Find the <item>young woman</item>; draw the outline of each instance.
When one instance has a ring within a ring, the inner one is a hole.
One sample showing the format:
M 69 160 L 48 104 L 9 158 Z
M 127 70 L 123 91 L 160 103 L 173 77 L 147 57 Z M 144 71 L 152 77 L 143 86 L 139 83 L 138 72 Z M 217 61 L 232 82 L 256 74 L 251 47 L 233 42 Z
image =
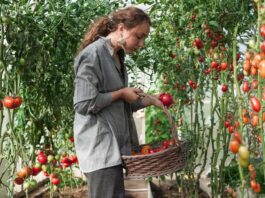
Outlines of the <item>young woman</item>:
M 123 171 L 121 163 L 121 155 L 130 153 L 132 146 L 138 145 L 138 139 L 132 113 L 137 110 L 150 105 L 163 106 L 157 97 L 140 99 L 139 95 L 142 90 L 128 86 L 128 78 L 124 60 L 125 53 L 131 53 L 143 47 L 145 39 L 149 34 L 151 22 L 148 16 L 145 12 L 138 8 L 131 6 L 114 12 L 109 16 L 104 16 L 91 25 L 82 42 L 74 63 L 75 77 L 74 107 L 75 111 L 74 132 L 76 150 L 79 162 L 80 168 L 88 178 L 89 194 L 89 198 L 102 198 L 125 197 Z

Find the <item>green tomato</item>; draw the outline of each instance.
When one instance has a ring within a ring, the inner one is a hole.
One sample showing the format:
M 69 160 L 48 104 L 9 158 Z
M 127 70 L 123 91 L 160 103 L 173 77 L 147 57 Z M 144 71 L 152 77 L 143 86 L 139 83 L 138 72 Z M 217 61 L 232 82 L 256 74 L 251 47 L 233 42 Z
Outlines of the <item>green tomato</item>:
M 248 44 L 250 48 L 255 49 L 255 46 L 256 44 L 254 39 L 250 39 L 252 40 L 249 40 Z
M 4 24 L 9 24 L 11 22 L 10 18 L 6 16 L 2 16 L 1 19 L 1 20 L 3 23 Z
M 49 163 L 53 161 L 54 160 L 54 156 L 52 155 L 48 155 L 48 157 L 47 158 Z
M 19 64 L 23 66 L 27 63 L 26 62 L 24 58 L 20 58 L 19 63 L 21 63 Z
M 23 189 L 26 190 L 28 190 L 30 186 L 30 183 L 29 182 L 25 182 L 23 185 Z
M 238 154 L 239 152 L 239 157 L 244 160 L 249 160 L 250 155 L 247 147 L 243 145 L 242 144 L 239 148 Z

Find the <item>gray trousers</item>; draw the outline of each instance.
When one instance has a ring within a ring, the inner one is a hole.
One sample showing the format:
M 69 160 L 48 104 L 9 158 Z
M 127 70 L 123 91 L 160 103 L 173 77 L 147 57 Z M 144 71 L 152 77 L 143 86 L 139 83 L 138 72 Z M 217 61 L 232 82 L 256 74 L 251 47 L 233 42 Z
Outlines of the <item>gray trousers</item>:
M 89 173 L 85 173 L 86 176 L 88 181 L 88 192 L 89 198 L 124 198 L 125 196 L 124 180 L 123 173 L 123 169 L 121 165 L 117 166 L 115 166 L 95 171 Z

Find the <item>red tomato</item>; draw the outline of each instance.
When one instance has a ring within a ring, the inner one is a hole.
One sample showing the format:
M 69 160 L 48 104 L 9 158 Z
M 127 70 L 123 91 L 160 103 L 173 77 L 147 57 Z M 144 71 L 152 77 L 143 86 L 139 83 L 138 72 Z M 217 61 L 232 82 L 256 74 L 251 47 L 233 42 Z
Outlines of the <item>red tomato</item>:
M 160 101 L 164 104 L 163 105 L 168 107 L 169 106 L 173 104 L 173 99 L 171 95 L 167 93 L 162 93 L 162 95 L 161 93 L 159 97 Z
M 75 155 L 71 155 L 69 158 L 72 164 L 73 163 L 77 163 L 78 161 L 77 156 Z
M 51 181 L 53 185 L 58 185 L 60 183 L 60 179 L 58 178 L 52 178 L 52 181 Z
M 57 178 L 56 174 L 54 173 L 52 173 L 48 176 L 52 179 L 53 178 Z
M 242 88 L 243 92 L 249 92 L 250 88 L 250 86 L 248 82 L 249 81 L 244 81 L 243 84 Z
M 221 88 L 221 89 L 223 92 L 227 92 L 228 90 L 228 86 L 225 84 L 223 84 Z
M 42 169 L 39 167 L 33 166 L 32 169 L 32 175 L 35 176 L 39 174 L 40 173 Z
M 18 107 L 22 104 L 22 98 L 19 96 L 12 97 L 10 96 L 5 96 L 5 98 L 3 100 L 3 104 L 6 108 L 10 109 L 14 109 Z
M 257 89 L 258 87 L 258 80 L 257 79 L 253 79 L 251 85 L 252 89 Z
M 24 180 L 23 178 L 18 177 L 14 179 L 14 183 L 18 185 L 19 185 L 23 184 Z
M 251 180 L 250 183 L 251 188 L 253 189 L 257 188 L 257 184 L 258 184 L 255 180 Z
M 5 98 L 3 100 L 3 104 L 6 108 L 11 109 L 13 108 L 13 98 L 10 96 L 5 96 Z
M 229 121 L 225 121 L 224 124 L 226 128 L 230 127 L 231 125 Z
M 203 44 L 200 38 L 196 38 L 193 44 L 193 45 L 199 49 L 203 48 Z
M 261 191 L 261 187 L 259 183 L 258 182 L 256 188 L 253 188 L 254 192 L 259 193 Z
M 258 98 L 254 97 L 253 96 L 250 100 L 250 102 L 251 106 L 254 111 L 259 112 L 261 108 L 261 104 Z
M 229 126 L 228 129 L 228 131 L 231 135 L 234 131 L 234 126 Z
M 242 140 L 241 134 L 237 131 L 235 132 L 234 133 L 234 140 L 235 140 L 240 144 L 241 144 L 241 140 Z
M 211 63 L 211 67 L 217 69 L 219 65 L 216 61 L 214 61 Z
M 42 164 L 46 164 L 47 162 L 47 156 L 45 154 L 41 154 L 37 156 L 37 160 Z
M 225 62 L 222 62 L 220 66 L 221 68 L 221 70 L 226 70 L 228 66 L 229 65 Z
M 240 145 L 238 142 L 239 141 L 233 140 L 232 140 L 229 145 L 229 148 L 231 152 L 235 154 L 238 153 Z

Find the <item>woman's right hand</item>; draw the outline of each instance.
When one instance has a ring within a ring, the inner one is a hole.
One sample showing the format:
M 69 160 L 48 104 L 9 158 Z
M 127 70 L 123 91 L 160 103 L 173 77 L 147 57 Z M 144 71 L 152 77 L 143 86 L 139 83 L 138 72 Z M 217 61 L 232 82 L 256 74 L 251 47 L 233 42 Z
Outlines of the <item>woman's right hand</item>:
M 127 102 L 129 103 L 133 103 L 137 101 L 139 98 L 139 93 L 144 92 L 141 89 L 129 87 L 127 87 L 122 89 L 121 90 L 121 99 L 122 99 Z

